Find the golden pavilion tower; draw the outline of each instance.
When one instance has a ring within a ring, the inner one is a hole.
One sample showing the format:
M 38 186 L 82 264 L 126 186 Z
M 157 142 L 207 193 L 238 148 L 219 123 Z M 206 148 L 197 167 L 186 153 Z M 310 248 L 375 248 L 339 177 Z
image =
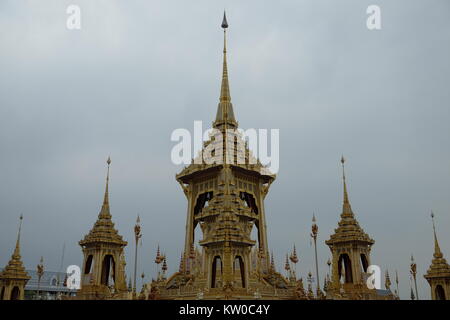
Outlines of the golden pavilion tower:
M 335 231 L 325 243 L 329 246 L 332 256 L 332 268 L 331 283 L 327 284 L 326 299 L 344 299 L 357 300 L 380 299 L 393 298 L 394 296 L 388 292 L 382 296 L 374 289 L 369 289 L 366 284 L 368 267 L 371 263 L 370 256 L 372 246 L 375 242 L 360 226 L 352 210 L 348 196 L 345 172 L 345 160 L 342 156 L 341 161 L 343 173 L 343 204 L 341 218 Z
M 115 228 L 110 211 L 109 200 L 109 168 L 111 161 L 108 157 L 107 164 L 107 172 L 106 185 L 103 203 L 98 218 L 90 232 L 78 243 L 82 248 L 84 258 L 81 273 L 81 288 L 77 295 L 77 299 L 127 299 L 128 293 L 125 276 L 125 267 L 124 248 L 127 244 Z
M 430 286 L 431 290 L 431 296 L 432 300 L 450 300 L 450 266 L 447 262 L 442 253 L 438 242 L 434 220 L 434 214 L 432 213 L 431 215 L 433 223 L 434 243 L 434 252 L 433 256 L 432 263 L 424 276 L 428 282 Z
M 160 279 L 151 283 L 151 298 L 158 299 L 252 299 L 256 298 L 271 299 L 286 299 L 295 297 L 296 281 L 290 281 L 284 277 L 271 266 L 267 236 L 264 201 L 270 186 L 276 178 L 252 154 L 239 132 L 231 100 L 228 76 L 226 34 L 228 23 L 225 14 L 221 25 L 224 31 L 223 66 L 219 102 L 215 120 L 212 125 L 214 132 L 204 144 L 202 152 L 188 165 L 176 177 L 184 192 L 188 202 L 184 251 L 181 257 L 179 271 L 166 279 Z M 211 154 L 218 161 L 208 161 L 202 154 L 208 150 L 213 150 Z M 202 239 L 195 239 L 195 228 L 201 228 Z M 257 239 L 252 239 L 251 234 L 254 229 Z M 195 246 L 197 240 L 200 248 Z
M 31 278 L 26 271 L 21 259 L 20 250 L 20 239 L 23 216 L 21 214 L 20 218 L 19 229 L 15 248 L 10 260 L 8 264 L 0 274 L 0 300 L 24 300 L 24 289 L 27 282 Z

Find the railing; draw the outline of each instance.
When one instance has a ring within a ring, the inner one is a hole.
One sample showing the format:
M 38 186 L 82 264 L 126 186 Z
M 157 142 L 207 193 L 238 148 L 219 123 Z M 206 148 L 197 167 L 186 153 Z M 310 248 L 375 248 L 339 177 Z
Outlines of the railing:
M 275 298 L 286 299 L 294 297 L 294 291 L 291 289 L 285 289 L 265 288 L 259 289 L 255 294 L 255 291 L 244 288 L 233 288 L 231 292 L 231 297 L 242 296 L 252 296 L 250 297 L 256 296 L 262 299 L 269 298 Z M 210 296 L 223 295 L 224 293 L 223 288 L 209 288 L 209 289 L 200 291 L 198 288 L 188 286 L 176 289 L 161 289 L 160 293 L 163 298 L 175 298 L 173 299 L 197 296 L 200 294 L 204 296 Z

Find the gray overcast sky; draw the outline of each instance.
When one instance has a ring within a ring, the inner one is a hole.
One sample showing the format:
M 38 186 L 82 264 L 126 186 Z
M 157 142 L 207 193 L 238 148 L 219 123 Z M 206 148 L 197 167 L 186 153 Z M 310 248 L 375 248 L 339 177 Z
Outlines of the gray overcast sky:
M 330 251 L 323 243 L 337 226 L 342 202 L 340 155 L 346 155 L 350 201 L 361 225 L 375 241 L 371 262 L 389 270 L 393 281 L 396 268 L 400 277 L 401 298 L 409 298 L 409 260 L 412 252 L 418 263 L 418 284 L 421 298 L 430 298 L 429 287 L 423 276 L 431 262 L 433 246 L 430 210 L 435 210 L 440 245 L 446 259 L 450 259 L 450 166 L 450 59 L 450 4 L 448 0 L 387 1 L 379 0 L 224 1 L 70 0 L 23 1 L 3 0 L 0 4 L 0 266 L 7 264 L 14 246 L 20 212 L 24 214 L 22 254 L 26 267 L 34 269 L 42 254 L 48 270 L 59 270 L 62 247 L 66 242 L 65 265 L 83 263 L 78 241 L 92 228 L 102 202 L 108 154 L 112 157 L 110 195 L 113 219 L 120 233 L 130 242 L 126 250 L 129 276 L 132 270 L 133 228 L 137 213 L 141 215 L 143 234 L 139 272 L 154 277 L 156 268 L 153 262 L 158 241 L 167 254 L 170 273 L 177 269 L 184 238 L 186 200 L 174 177 L 182 169 L 170 162 L 170 133 L 177 128 L 193 129 L 194 119 L 210 124 L 215 115 L 220 87 L 222 39 L 220 25 L 224 7 L 228 17 L 229 69 L 231 93 L 237 119 L 243 128 L 280 128 L 280 172 L 266 200 L 269 247 L 273 249 L 280 269 L 287 251 L 296 243 L 300 257 L 298 270 L 303 278 L 313 267 L 313 252 L 309 239 L 312 211 L 317 215 L 319 230 L 319 262 L 323 280 Z M 382 31 L 369 31 L 366 27 L 366 7 L 377 3 L 382 9 Z M 82 29 L 74 32 L 66 29 L 66 8 L 71 3 L 81 7 Z

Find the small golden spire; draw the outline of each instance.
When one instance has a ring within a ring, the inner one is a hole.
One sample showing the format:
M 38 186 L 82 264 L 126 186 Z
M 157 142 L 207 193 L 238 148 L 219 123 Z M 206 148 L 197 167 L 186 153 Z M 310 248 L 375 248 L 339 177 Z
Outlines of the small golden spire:
M 15 249 L 13 255 L 14 256 L 20 256 L 20 244 L 21 230 L 23 218 L 23 214 L 21 214 L 19 218 L 19 226 L 17 238 Z
M 433 211 L 431 211 L 431 215 L 433 227 L 434 237 L 435 247 L 435 251 L 433 256 L 436 258 L 442 258 L 443 256 L 442 252 L 441 252 L 437 237 L 436 232 L 434 217 L 434 215 Z
M 290 255 L 286 254 L 285 266 L 285 270 L 288 271 L 290 271 L 289 256 Z
M 159 244 L 158 243 L 157 251 L 155 259 L 155 263 L 159 265 L 162 261 L 161 259 L 160 248 Z
M 385 279 L 385 286 L 386 290 L 390 290 L 391 282 L 388 270 L 386 268 Z
M 108 157 L 107 162 L 107 172 L 106 185 L 104 199 L 104 204 L 109 204 L 109 189 L 108 191 L 109 185 L 109 172 L 111 161 L 110 157 Z
M 109 156 L 106 162 L 107 164 L 107 173 L 105 190 L 104 199 L 101 210 L 99 216 L 99 218 L 110 218 L 109 199 L 109 173 L 111 161 L 110 157 Z
M 164 272 L 166 272 L 168 268 L 167 266 L 166 257 L 164 253 L 164 256 L 162 270 Z
M 290 256 L 290 260 L 295 264 L 298 262 L 298 258 L 296 250 L 296 247 L 294 243 L 293 250 L 293 251 Z
M 346 182 L 345 169 L 345 162 L 346 160 L 343 155 L 341 158 L 342 169 L 343 181 L 343 188 L 344 192 L 343 199 L 343 210 L 342 214 L 345 215 L 349 215 L 353 216 L 353 214 L 349 200 L 348 195 Z

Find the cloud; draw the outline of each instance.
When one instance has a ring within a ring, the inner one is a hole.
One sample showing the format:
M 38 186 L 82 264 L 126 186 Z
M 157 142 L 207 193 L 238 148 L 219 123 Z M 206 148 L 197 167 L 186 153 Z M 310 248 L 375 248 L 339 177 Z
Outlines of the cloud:
M 170 164 L 170 132 L 178 127 L 192 129 L 194 119 L 210 123 L 215 115 L 220 87 L 222 36 L 220 26 L 223 4 L 204 0 L 193 3 L 182 1 L 48 1 L 44 3 L 33 1 L 1 1 L 0 10 L 0 265 L 6 265 L 14 245 L 18 215 L 24 214 L 22 254 L 26 266 L 33 269 L 43 254 L 49 271 L 59 269 L 62 245 L 66 243 L 65 264 L 81 264 L 81 251 L 77 243 L 91 228 L 100 208 L 104 187 L 106 157 L 111 156 L 111 207 L 114 223 L 130 244 L 127 248 L 128 268 L 132 268 L 133 226 L 138 212 L 143 222 L 143 241 L 140 270 L 154 277 L 153 255 L 159 242 L 168 255 L 169 271 L 176 270 L 184 239 L 186 200 L 173 176 L 182 169 Z M 448 1 L 435 1 L 432 6 L 421 1 L 378 1 L 382 11 L 382 31 L 368 31 L 365 26 L 367 1 L 306 1 L 263 2 L 256 1 L 230 1 L 226 3 L 229 25 L 229 65 L 231 93 L 237 119 L 243 128 L 280 128 L 280 172 L 265 202 L 270 244 L 281 267 L 286 252 L 296 243 L 300 254 L 299 273 L 304 276 L 313 268 L 313 256 L 308 237 L 313 210 L 318 218 L 320 272 L 326 274 L 329 250 L 323 242 L 336 227 L 340 212 L 342 191 L 339 158 L 343 152 L 347 157 L 350 199 L 360 224 L 375 240 L 372 262 L 390 270 L 399 270 L 402 297 L 407 298 L 409 257 L 414 252 L 420 275 L 424 274 L 432 259 L 431 209 L 435 210 L 441 247 L 445 255 L 450 255 L 450 238 L 444 231 L 450 222 L 448 196 L 450 189 L 450 128 L 449 57 Z M 77 3 L 82 11 L 82 31 L 66 30 L 66 6 Z M 420 276 L 418 282 L 421 297 L 429 296 L 429 284 Z

